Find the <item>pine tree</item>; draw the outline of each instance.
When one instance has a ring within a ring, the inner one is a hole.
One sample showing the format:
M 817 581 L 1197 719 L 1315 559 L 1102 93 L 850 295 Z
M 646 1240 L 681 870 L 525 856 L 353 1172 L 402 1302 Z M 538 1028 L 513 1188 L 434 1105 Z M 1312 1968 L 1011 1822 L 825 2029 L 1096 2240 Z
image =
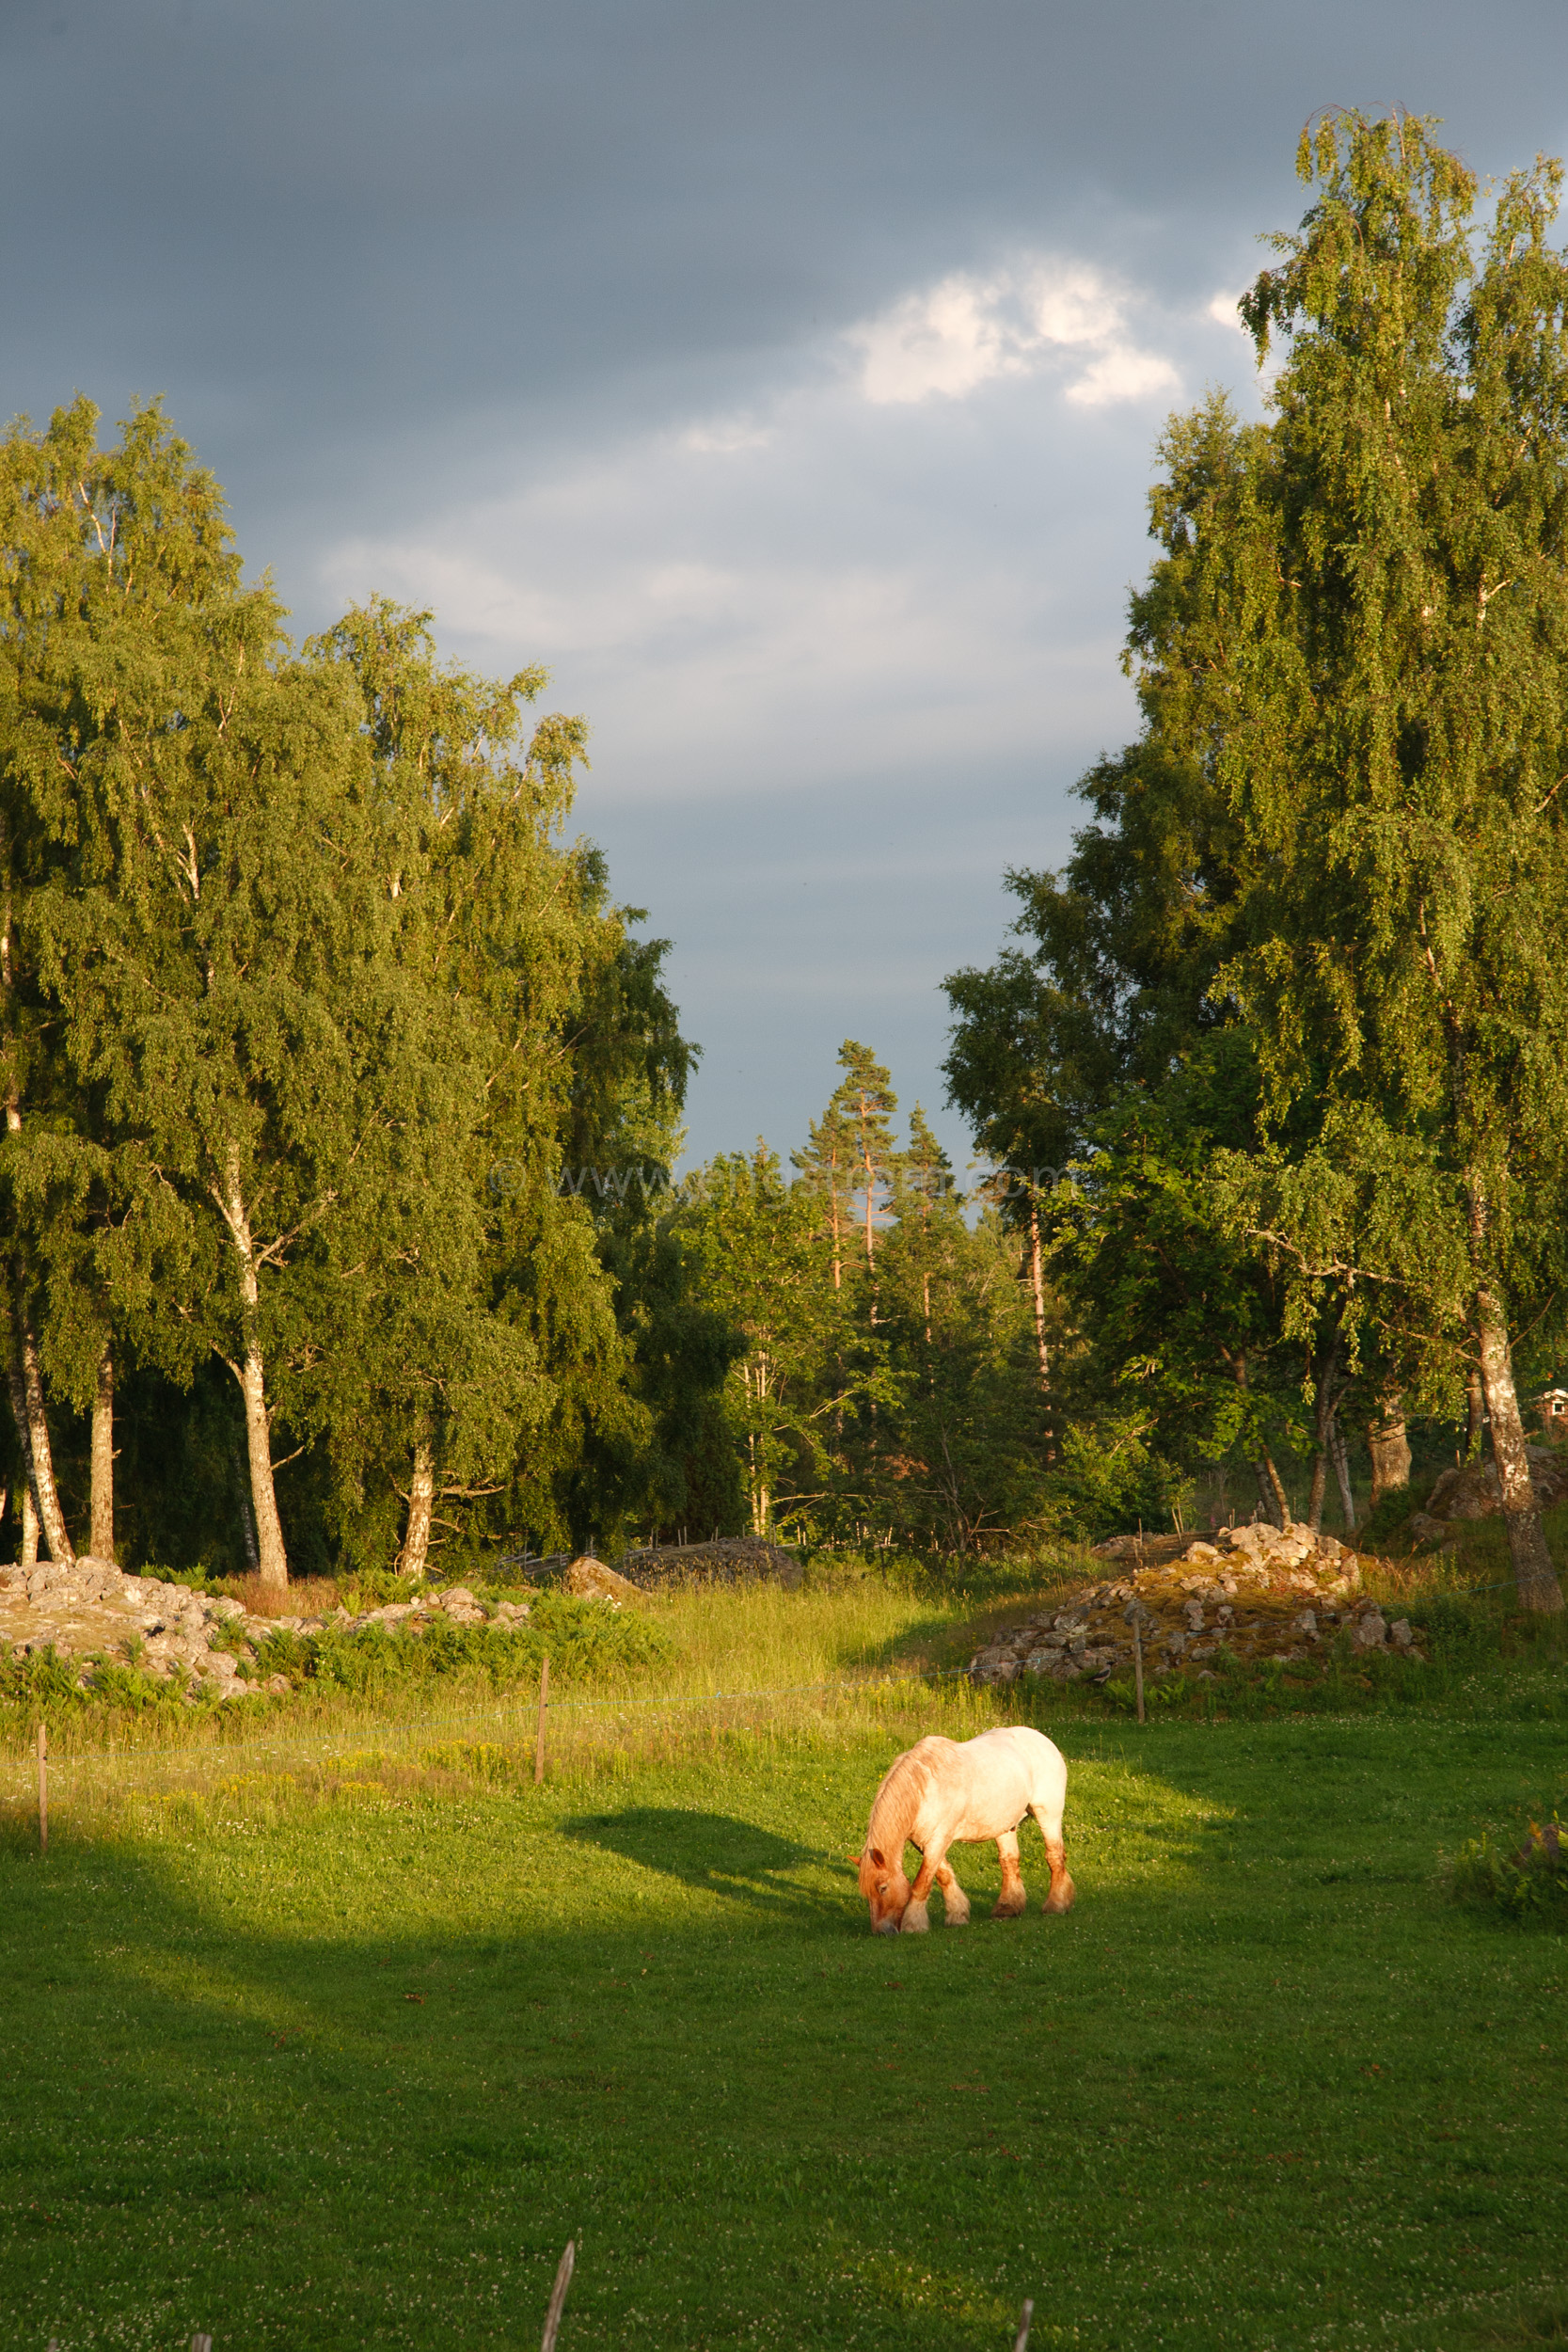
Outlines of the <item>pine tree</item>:
M 849 1204 L 853 1189 L 853 1133 L 836 1094 L 820 1120 L 810 1124 L 808 1144 L 791 1154 L 791 1163 L 800 1175 L 802 1189 L 818 1200 L 822 1229 L 830 1246 L 829 1263 L 833 1290 L 842 1289 L 844 1263 L 844 1236 L 847 1229 Z
M 849 1165 L 854 1191 L 860 1192 L 867 1273 L 874 1268 L 877 1232 L 888 1193 L 895 1184 L 897 1158 L 891 1122 L 898 1105 L 888 1071 L 876 1061 L 868 1047 L 846 1039 L 838 1057 L 845 1075 L 836 1090 L 830 1115 L 836 1110 L 840 1130 L 849 1138 Z

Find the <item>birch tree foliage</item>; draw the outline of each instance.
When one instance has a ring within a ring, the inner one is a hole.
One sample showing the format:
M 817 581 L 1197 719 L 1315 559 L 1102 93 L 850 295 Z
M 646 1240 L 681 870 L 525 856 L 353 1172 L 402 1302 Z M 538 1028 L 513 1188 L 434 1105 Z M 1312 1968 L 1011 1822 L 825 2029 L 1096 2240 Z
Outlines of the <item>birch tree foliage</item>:
M 385 1558 L 390 1498 L 407 1496 L 401 1558 L 409 1572 L 422 1570 L 432 1539 L 467 1530 L 480 1506 L 514 1485 L 520 1453 L 553 1448 L 546 1431 L 562 1417 L 560 1326 L 573 1318 L 550 1283 L 565 1272 L 568 1293 L 589 1293 L 590 1360 L 597 1362 L 609 1307 L 585 1234 L 574 1253 L 553 1228 L 571 1219 L 555 1197 L 561 1130 L 570 1107 L 572 1011 L 598 942 L 578 860 L 558 843 L 585 733 L 579 721 L 527 716 L 546 674 L 530 669 L 495 682 L 436 660 L 429 618 L 379 598 L 352 610 L 306 654 L 351 688 L 373 772 L 390 958 L 396 974 L 406 1073 L 384 1089 L 372 1140 L 382 1177 L 361 1188 L 368 1229 L 337 1228 L 345 1270 L 339 1297 L 357 1340 L 332 1421 L 332 1441 L 356 1498 L 380 1495 L 362 1539 Z M 526 1504 L 531 1531 L 556 1538 L 558 1511 L 531 1490 Z M 510 1272 L 521 1252 L 539 1312 L 519 1308 Z M 611 1331 L 608 1372 L 612 1390 L 621 1365 Z
M 104 1126 L 105 1078 L 76 1051 L 82 1041 L 49 986 L 62 904 L 84 875 L 101 887 L 114 867 L 112 827 L 118 784 L 103 752 L 104 715 L 148 695 L 150 675 L 180 671 L 192 605 L 220 604 L 237 595 L 237 572 L 214 487 L 150 408 L 132 419 L 115 451 L 98 450 L 95 409 L 80 400 L 37 434 L 22 420 L 0 441 L 0 504 L 4 511 L 0 640 L 0 949 L 5 1006 L 0 1049 L 7 1118 L 3 1172 L 13 1311 L 32 1369 L 41 1338 L 41 1371 L 81 1408 L 103 1388 L 111 1341 L 131 1329 L 148 1359 L 185 1375 L 200 1344 L 153 1305 L 154 1294 L 189 1279 L 190 1242 L 178 1202 L 139 1143 Z M 34 1429 L 35 1473 L 47 1470 L 49 1438 L 40 1395 Z
M 1561 1606 L 1531 1489 L 1510 1358 L 1508 1322 L 1542 1269 L 1558 1272 L 1568 1134 L 1568 830 L 1560 786 L 1568 768 L 1568 266 L 1548 243 L 1561 174 L 1554 164 L 1510 179 L 1481 221 L 1473 179 L 1418 120 L 1326 117 L 1298 158 L 1315 200 L 1241 306 L 1260 350 L 1284 342 L 1270 426 L 1237 432 L 1214 406 L 1172 427 L 1153 523 L 1166 553 L 1134 615 L 1132 650 L 1149 729 L 1210 772 L 1240 836 L 1237 938 L 1222 977 L 1253 1026 L 1271 1111 L 1279 1118 L 1301 1100 L 1367 1102 L 1386 1128 L 1430 1141 L 1451 1182 L 1448 1220 L 1468 1257 L 1467 1308 L 1484 1381 L 1516 1579 L 1527 1606 Z
M 153 409 L 134 418 L 117 451 L 99 453 L 86 405 L 57 420 L 38 444 L 13 434 L 13 461 L 31 460 L 56 487 L 33 501 L 55 530 L 29 565 L 32 626 L 20 628 L 10 782 L 50 853 L 45 877 L 29 897 L 26 935 L 64 1054 L 118 1152 L 137 1155 L 184 1218 L 192 1279 L 161 1307 L 230 1367 L 243 1408 L 261 1575 L 278 1582 L 288 1572 L 274 1478 L 272 1418 L 283 1391 L 297 1443 L 325 1388 L 310 1379 L 350 1327 L 323 1294 L 325 1232 L 386 1174 L 377 1140 L 388 1101 L 409 1103 L 411 1056 L 428 1086 L 446 1087 L 428 1025 L 412 1020 L 397 961 L 373 767 L 342 678 L 292 654 L 271 589 L 241 587 L 216 490 Z

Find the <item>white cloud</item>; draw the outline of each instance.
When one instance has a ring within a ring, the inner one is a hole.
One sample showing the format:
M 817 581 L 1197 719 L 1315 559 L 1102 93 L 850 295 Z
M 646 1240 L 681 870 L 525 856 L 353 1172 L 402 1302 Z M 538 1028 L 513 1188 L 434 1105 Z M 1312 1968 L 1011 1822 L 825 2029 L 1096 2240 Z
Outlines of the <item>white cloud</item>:
M 1241 334 L 1246 334 L 1239 314 L 1240 293 L 1223 290 L 1214 294 L 1206 307 L 1206 314 L 1210 319 Z
M 1025 365 L 1016 330 L 997 315 L 1005 285 L 954 275 L 924 294 L 906 296 L 879 319 L 851 329 L 847 339 L 864 353 L 860 388 L 873 405 L 913 403 L 937 395 L 959 399 L 995 376 L 1023 373 Z
M 539 660 L 551 668 L 550 706 L 585 709 L 594 723 L 594 800 L 716 794 L 733 800 L 821 781 L 1032 759 L 1059 730 L 1088 743 L 1116 727 L 1126 690 L 1116 664 L 1123 558 L 1106 539 L 1104 493 L 1087 497 L 1057 426 L 1028 403 L 967 454 L 966 487 L 942 488 L 958 420 L 940 403 L 891 449 L 877 419 L 844 377 L 825 373 L 761 410 L 768 446 L 756 463 L 714 458 L 729 438 L 709 421 L 583 450 L 565 465 L 515 459 L 504 487 L 390 532 L 341 540 L 323 553 L 319 602 L 340 606 L 374 589 L 436 612 L 445 643 L 491 672 Z M 1119 498 L 1132 545 L 1139 528 L 1138 474 L 1130 474 Z
M 988 382 L 1075 364 L 1087 357 L 1089 364 L 1066 386 L 1067 396 L 1080 406 L 1092 407 L 1169 392 L 1179 384 L 1178 372 L 1167 358 L 1137 345 L 1126 323 L 1129 296 L 1093 267 L 1044 260 L 987 277 L 956 272 L 925 290 L 906 295 L 881 314 L 848 330 L 846 341 L 861 355 L 859 389 L 873 405 L 915 404 L 934 398 L 962 399 Z
M 726 455 L 762 450 L 769 446 L 774 437 L 771 429 L 764 427 L 744 417 L 715 419 L 688 428 L 680 437 L 681 446 L 694 453 Z
M 1144 400 L 1173 391 L 1180 381 L 1173 366 L 1158 355 L 1128 346 L 1115 346 L 1097 358 L 1080 378 L 1067 388 L 1065 398 L 1078 405 L 1094 407 L 1123 401 Z

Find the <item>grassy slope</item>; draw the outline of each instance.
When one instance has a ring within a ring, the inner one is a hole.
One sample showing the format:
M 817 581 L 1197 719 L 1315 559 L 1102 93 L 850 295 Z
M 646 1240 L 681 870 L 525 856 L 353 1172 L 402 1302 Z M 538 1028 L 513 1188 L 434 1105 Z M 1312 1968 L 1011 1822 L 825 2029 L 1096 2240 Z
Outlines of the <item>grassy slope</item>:
M 1342 1721 L 1133 1726 L 1065 1717 L 1077 1913 L 887 1945 L 867 1936 L 849 1866 L 878 1773 L 914 1723 L 839 1720 L 804 1734 L 768 1725 L 595 1768 L 545 1790 L 348 1765 L 289 1785 L 263 1772 L 59 1826 L 46 1865 L 13 1826 L 0 1866 L 0 2344 L 175 2346 L 204 2328 L 224 2352 L 250 2346 L 531 2344 L 566 2234 L 583 2240 L 562 2346 L 1003 2346 L 1024 2295 L 1037 2297 L 1036 2345 L 1384 2345 L 1433 2352 L 1483 2341 L 1485 2313 L 1549 2300 L 1562 2277 L 1568 2125 L 1560 2030 L 1568 1948 L 1451 1911 L 1433 1885 L 1439 1849 L 1561 1792 L 1561 1726 L 1527 1719 L 1533 1670 L 1497 1668 L 1448 1707 Z M 730 1675 L 848 1660 L 895 1638 L 898 1612 L 863 1599 L 756 1616 Z M 959 1874 L 986 1900 L 996 1884 L 995 1850 L 966 1849 Z M 1045 1880 L 1032 1830 L 1024 1852 L 1037 1898 Z

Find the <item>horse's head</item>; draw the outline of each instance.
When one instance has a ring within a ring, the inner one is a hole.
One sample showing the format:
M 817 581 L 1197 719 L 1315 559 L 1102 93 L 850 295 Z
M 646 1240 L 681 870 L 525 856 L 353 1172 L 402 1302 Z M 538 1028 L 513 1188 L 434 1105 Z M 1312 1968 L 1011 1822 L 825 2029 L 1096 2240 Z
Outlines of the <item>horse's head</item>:
M 859 1860 L 859 1886 L 868 1902 L 873 1931 L 879 1934 L 896 1934 L 912 1891 L 898 1860 L 890 1860 L 879 1847 L 867 1846 Z

